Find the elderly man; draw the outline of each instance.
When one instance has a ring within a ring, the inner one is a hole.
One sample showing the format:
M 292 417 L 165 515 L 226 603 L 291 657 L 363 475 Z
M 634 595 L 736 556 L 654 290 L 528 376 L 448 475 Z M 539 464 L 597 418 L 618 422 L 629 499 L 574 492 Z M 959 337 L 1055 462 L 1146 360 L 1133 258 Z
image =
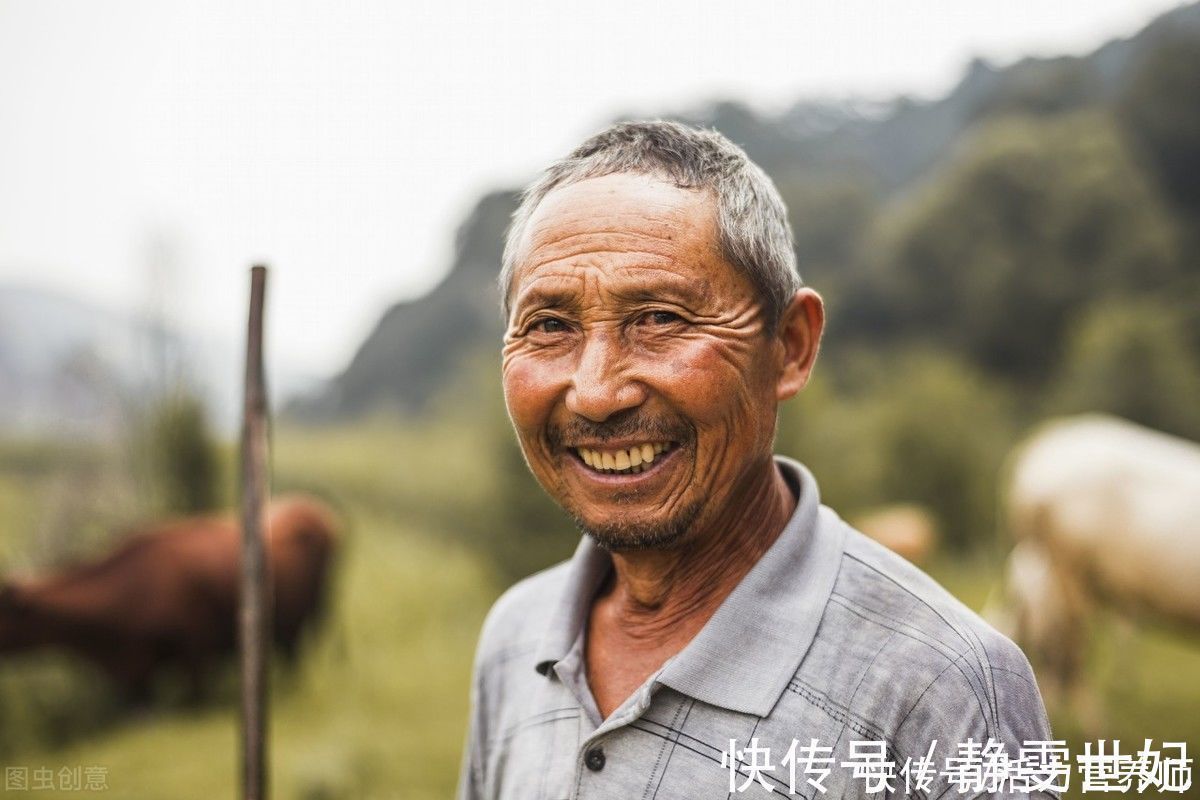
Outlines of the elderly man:
M 737 794 L 851 797 L 891 794 L 1024 796 L 1046 759 L 1034 742 L 1050 740 L 1044 708 L 1027 661 L 1018 649 L 916 568 L 865 538 L 820 503 L 815 478 L 798 462 L 772 453 L 779 404 L 803 389 L 813 369 L 824 322 L 822 299 L 797 274 L 785 208 L 772 182 L 740 149 L 715 132 L 659 122 L 617 125 L 591 138 L 527 189 L 507 236 L 501 282 L 508 325 L 502 354 L 506 404 L 529 467 L 544 489 L 573 517 L 584 534 L 572 560 L 517 583 L 497 601 L 484 624 L 475 663 L 470 724 L 459 798 L 702 800 Z M 957 758 L 995 764 L 998 747 L 1023 768 L 1004 780 L 954 767 Z

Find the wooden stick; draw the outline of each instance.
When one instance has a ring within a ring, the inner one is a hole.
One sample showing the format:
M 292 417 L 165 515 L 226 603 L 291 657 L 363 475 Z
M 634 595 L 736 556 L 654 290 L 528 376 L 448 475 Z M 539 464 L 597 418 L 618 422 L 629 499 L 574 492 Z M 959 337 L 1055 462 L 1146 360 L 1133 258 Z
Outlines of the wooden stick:
M 246 358 L 244 408 L 241 449 L 241 506 L 243 530 L 241 568 L 240 615 L 242 774 L 243 800 L 264 800 L 267 796 L 266 750 L 267 694 L 267 643 L 269 639 L 271 597 L 264 548 L 267 497 L 269 492 L 268 459 L 268 414 L 263 363 L 263 310 L 267 267 L 256 264 L 251 270 L 251 288 Z

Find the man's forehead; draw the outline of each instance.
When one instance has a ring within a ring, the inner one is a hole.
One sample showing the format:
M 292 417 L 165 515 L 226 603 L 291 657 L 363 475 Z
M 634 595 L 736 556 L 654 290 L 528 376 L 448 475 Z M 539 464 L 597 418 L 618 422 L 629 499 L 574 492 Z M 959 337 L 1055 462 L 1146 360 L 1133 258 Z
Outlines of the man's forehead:
M 696 279 L 721 282 L 718 273 L 728 269 L 718 245 L 715 203 L 707 192 L 680 188 L 660 178 L 644 175 L 618 174 L 589 179 L 554 189 L 541 201 L 528 221 L 510 287 L 517 302 L 549 292 L 577 291 L 603 281 L 607 290 L 628 296 L 684 292 L 697 293 Z
M 661 178 L 649 175 L 619 173 L 574 182 L 551 190 L 538 204 L 526 223 L 522 250 L 526 257 L 536 255 L 538 250 L 569 245 L 571 238 L 604 235 L 615 237 L 637 237 L 642 244 L 654 250 L 668 243 L 716 246 L 716 203 L 707 191 L 681 188 Z
M 552 214 L 576 205 L 596 203 L 604 205 L 627 203 L 669 206 L 684 204 L 697 207 L 712 205 L 713 196 L 706 190 L 682 187 L 661 175 L 621 172 L 575 180 L 553 188 L 542 198 L 532 216 Z

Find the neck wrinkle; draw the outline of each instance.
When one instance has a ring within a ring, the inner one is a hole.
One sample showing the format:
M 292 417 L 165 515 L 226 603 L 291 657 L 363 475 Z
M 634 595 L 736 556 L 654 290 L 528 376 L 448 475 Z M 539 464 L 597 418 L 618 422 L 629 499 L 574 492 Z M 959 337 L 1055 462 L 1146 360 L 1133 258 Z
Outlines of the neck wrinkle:
M 771 458 L 766 469 L 745 494 L 746 503 L 731 503 L 729 512 L 683 546 L 669 550 L 637 551 L 613 554 L 613 570 L 599 594 L 608 598 L 610 609 L 624 635 L 633 640 L 661 641 L 665 637 L 685 635 L 690 640 L 776 540 L 796 508 L 796 498 Z

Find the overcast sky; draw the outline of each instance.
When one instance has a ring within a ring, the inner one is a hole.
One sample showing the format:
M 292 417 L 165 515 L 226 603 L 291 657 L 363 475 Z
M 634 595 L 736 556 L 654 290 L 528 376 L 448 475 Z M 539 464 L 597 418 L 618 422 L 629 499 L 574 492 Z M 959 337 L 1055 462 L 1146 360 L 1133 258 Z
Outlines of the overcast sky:
M 270 266 L 269 351 L 317 375 L 339 370 L 388 304 L 431 288 L 448 266 L 454 229 L 481 191 L 520 182 L 617 113 L 660 113 L 730 96 L 773 111 L 801 97 L 938 95 L 954 85 L 973 54 L 1004 65 L 1026 54 L 1084 53 L 1109 38 L 1128 35 L 1176 3 L 1165 0 L 986 0 L 730 2 L 615 0 L 605 3 L 235 2 L 0 2 L 0 279 L 65 290 L 111 307 L 133 310 L 160 296 L 171 314 L 189 328 L 234 339 L 242 335 L 249 263 L 264 259 Z M 149 263 L 173 264 L 152 281 Z

